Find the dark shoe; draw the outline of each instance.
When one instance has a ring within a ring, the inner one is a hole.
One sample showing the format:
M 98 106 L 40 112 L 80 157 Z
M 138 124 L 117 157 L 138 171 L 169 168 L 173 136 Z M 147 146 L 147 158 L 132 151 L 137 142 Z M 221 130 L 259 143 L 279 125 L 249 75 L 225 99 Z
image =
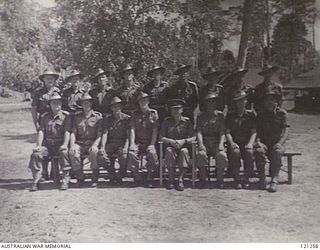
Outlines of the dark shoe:
M 220 189 L 224 189 L 224 183 L 222 182 L 217 182 L 217 188 Z
M 176 187 L 177 191 L 184 191 L 184 186 L 183 181 L 179 181 L 178 184 L 177 189 Z
M 149 181 L 151 180 L 147 181 L 147 183 L 146 187 L 149 188 L 154 188 L 155 187 L 153 183 L 153 181 Z
M 277 183 L 272 182 L 270 185 L 269 189 L 267 190 L 270 192 L 274 192 L 272 193 L 277 192 Z
M 242 189 L 242 187 L 241 183 L 237 182 L 235 182 L 235 189 L 240 190 L 238 189 Z
M 68 183 L 64 182 L 62 182 L 60 189 L 61 190 L 65 191 L 66 190 L 69 188 L 68 185 Z
M 30 192 L 34 192 L 38 190 L 38 184 L 34 183 L 33 183 L 30 189 Z
M 77 182 L 77 186 L 78 188 L 82 188 L 84 185 L 84 180 L 82 179 L 78 179 Z
M 135 180 L 134 183 L 135 188 L 136 187 L 140 187 L 144 185 L 143 184 L 141 180 Z
M 205 188 L 206 185 L 206 181 L 204 180 L 200 180 L 197 185 L 198 188 L 201 189 Z
M 42 176 L 43 179 L 47 181 L 50 180 L 49 174 L 47 173 L 43 173 Z
M 91 187 L 94 188 L 98 187 L 98 183 L 96 182 L 92 182 Z
M 175 187 L 175 186 L 173 181 L 169 181 L 169 182 L 166 188 L 169 190 L 176 188 Z
M 265 190 L 266 188 L 266 184 L 267 184 L 265 180 L 260 180 L 258 183 L 258 188 L 261 190 Z
M 250 189 L 250 184 L 247 182 L 242 184 L 242 188 L 247 190 Z

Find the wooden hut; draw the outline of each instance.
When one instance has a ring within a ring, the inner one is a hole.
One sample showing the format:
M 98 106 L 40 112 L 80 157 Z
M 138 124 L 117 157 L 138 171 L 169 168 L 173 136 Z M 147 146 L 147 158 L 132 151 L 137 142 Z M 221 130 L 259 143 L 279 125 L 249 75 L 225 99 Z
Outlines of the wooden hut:
M 320 66 L 317 67 L 310 71 L 301 74 L 293 79 L 287 84 L 284 87 L 284 89 L 293 92 L 294 98 L 294 103 L 295 107 L 294 110 L 300 112 L 305 112 L 316 113 L 320 112 Z

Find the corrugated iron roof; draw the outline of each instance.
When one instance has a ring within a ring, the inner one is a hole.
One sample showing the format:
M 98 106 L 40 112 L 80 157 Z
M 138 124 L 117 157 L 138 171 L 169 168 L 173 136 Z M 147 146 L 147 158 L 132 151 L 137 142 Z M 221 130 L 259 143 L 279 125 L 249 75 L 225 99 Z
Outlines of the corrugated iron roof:
M 284 88 L 289 89 L 297 89 L 316 88 L 320 88 L 320 66 L 317 66 L 317 67 L 307 72 L 301 74 L 293 79 L 287 84 L 284 87 Z

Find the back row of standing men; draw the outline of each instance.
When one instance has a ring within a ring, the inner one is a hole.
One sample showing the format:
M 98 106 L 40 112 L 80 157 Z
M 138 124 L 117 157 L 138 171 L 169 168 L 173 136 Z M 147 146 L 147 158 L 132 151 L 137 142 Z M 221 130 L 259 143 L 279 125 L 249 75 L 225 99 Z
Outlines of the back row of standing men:
M 248 70 L 239 68 L 230 74 L 222 76 L 221 72 L 209 67 L 203 77 L 207 84 L 199 89 L 197 84 L 187 79 L 191 65 L 180 65 L 174 73 L 179 79 L 171 85 L 161 79 L 166 69 L 161 66 L 154 66 L 147 74 L 153 79 L 143 87 L 134 79 L 134 68 L 128 66 L 121 72 L 122 84 L 116 90 L 109 79 L 110 73 L 99 68 L 94 78 L 97 85 L 94 89 L 86 88 L 87 84 L 82 82 L 83 75 L 76 70 L 65 80 L 72 86 L 62 91 L 54 87 L 58 76 L 55 72 L 47 71 L 39 77 L 45 86 L 34 94 L 32 105 L 33 120 L 38 132 L 38 143 L 31 157 L 29 166 L 34 176 L 34 181 L 31 191 L 37 190 L 45 157 L 49 155 L 60 155 L 60 162 L 64 175 L 61 190 L 68 189 L 69 174 L 71 167 L 81 187 L 83 183 L 83 177 L 81 159 L 84 155 L 88 156 L 93 170 L 92 185 L 97 186 L 99 174 L 99 167 L 104 167 L 108 170 L 111 182 L 119 183 L 125 175 L 127 169 L 133 172 L 135 181 L 139 186 L 141 179 L 139 173 L 139 153 L 146 152 L 148 173 L 147 186 L 153 188 L 153 175 L 159 164 L 156 143 L 158 138 L 165 144 L 165 163 L 169 173 L 168 189 L 184 190 L 183 178 L 190 161 L 190 144 L 197 139 L 197 164 L 200 176 L 199 187 L 205 186 L 207 161 L 209 156 L 216 158 L 217 174 L 217 186 L 223 188 L 224 169 L 230 166 L 235 182 L 235 188 L 250 188 L 249 178 L 252 174 L 255 159 L 260 178 L 259 185 L 263 190 L 266 186 L 264 169 L 267 155 L 270 161 L 271 179 L 269 190 L 273 192 L 277 190 L 278 176 L 281 165 L 281 155 L 284 151 L 284 145 L 288 132 L 287 113 L 281 108 L 282 88 L 279 84 L 272 82 L 271 78 L 278 68 L 269 65 L 259 73 L 265 80 L 254 89 L 249 86 L 242 80 Z M 119 159 L 120 169 L 117 174 L 111 161 L 114 154 Z M 242 179 L 240 176 L 241 157 L 244 161 L 245 172 Z M 175 167 L 179 168 L 179 181 L 175 182 Z M 196 116 L 198 107 L 202 113 Z M 196 120 L 196 127 L 192 124 Z

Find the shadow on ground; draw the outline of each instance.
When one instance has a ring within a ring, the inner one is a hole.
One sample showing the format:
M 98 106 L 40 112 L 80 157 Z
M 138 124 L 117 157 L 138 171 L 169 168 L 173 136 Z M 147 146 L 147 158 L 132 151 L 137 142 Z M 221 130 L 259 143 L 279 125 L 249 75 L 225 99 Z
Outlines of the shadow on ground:
M 3 137 L 7 140 L 16 140 L 20 141 L 22 140 L 28 143 L 32 143 L 32 144 L 36 143 L 37 135 L 36 133 L 29 133 L 31 134 L 15 135 L 3 135 Z

